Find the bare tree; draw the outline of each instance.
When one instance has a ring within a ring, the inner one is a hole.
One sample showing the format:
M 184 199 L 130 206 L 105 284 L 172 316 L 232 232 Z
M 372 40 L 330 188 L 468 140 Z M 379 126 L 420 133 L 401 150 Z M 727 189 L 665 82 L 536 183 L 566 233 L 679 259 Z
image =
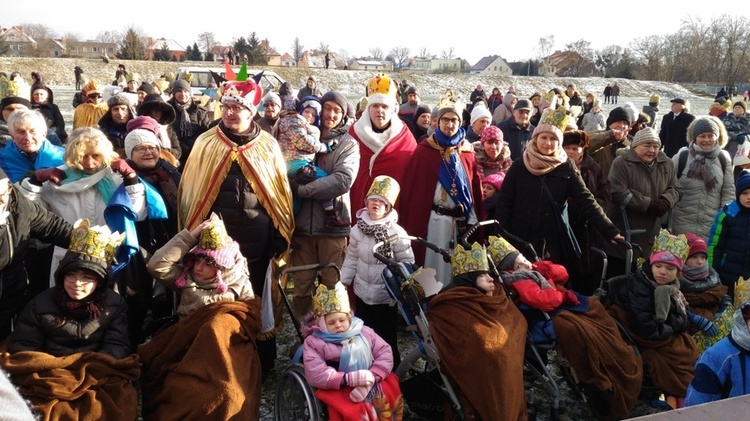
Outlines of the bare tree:
M 296 37 L 293 43 L 292 48 L 292 53 L 295 61 L 298 66 L 302 58 L 304 51 L 304 47 L 300 42 L 299 38 L 297 37 Z
M 319 53 L 324 54 L 328 53 L 330 52 L 330 48 L 329 45 L 321 41 L 317 49 Z
M 537 50 L 540 58 L 544 59 L 552 54 L 554 48 L 555 42 L 554 35 L 551 34 L 545 37 L 539 38 L 539 42 Z
M 591 42 L 581 39 L 566 45 L 566 50 L 576 53 L 576 54 L 571 55 L 568 68 L 571 76 L 582 76 L 587 73 L 587 68 L 590 69 L 593 65 L 594 55 L 593 50 L 590 46 Z
M 608 71 L 619 63 L 622 58 L 623 48 L 618 45 L 609 45 L 603 49 L 595 52 L 594 55 L 595 66 L 605 78 L 608 74 Z
M 75 50 L 76 50 L 81 40 L 79 34 L 70 32 L 63 35 L 64 45 L 66 49 L 64 53 L 65 55 L 69 55 Z
M 207 56 L 212 53 L 214 48 L 217 44 L 214 33 L 212 32 L 203 32 L 198 35 L 198 39 L 203 52 Z
M 451 59 L 455 58 L 455 49 L 454 47 L 450 47 L 446 50 L 443 50 L 441 53 L 441 58 L 446 59 Z
M 428 49 L 425 47 L 421 47 L 418 54 L 418 57 L 423 58 L 428 58 L 430 57 L 430 53 Z
M 375 48 L 371 48 L 369 51 L 370 56 L 375 59 L 378 60 L 382 60 L 384 56 L 384 53 L 380 48 L 376 47 Z
M 400 69 L 405 65 L 409 58 L 410 52 L 409 48 L 401 46 L 402 47 L 396 47 L 391 50 L 388 54 L 393 57 L 395 68 Z
M 37 42 L 40 42 L 44 40 L 57 38 L 58 34 L 52 29 L 45 25 L 32 23 L 27 23 L 22 25 L 25 34 L 29 36 Z
M 117 43 L 123 36 L 116 31 L 108 30 L 107 31 L 103 31 L 99 33 L 96 37 L 96 41 L 104 43 Z

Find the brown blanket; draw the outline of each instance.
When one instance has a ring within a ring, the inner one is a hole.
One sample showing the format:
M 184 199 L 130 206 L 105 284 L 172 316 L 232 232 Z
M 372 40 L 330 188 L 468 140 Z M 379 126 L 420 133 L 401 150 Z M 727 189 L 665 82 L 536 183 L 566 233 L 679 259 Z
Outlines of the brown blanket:
M 430 301 L 427 316 L 433 338 L 441 358 L 441 367 L 447 376 L 455 382 L 460 393 L 471 406 L 465 410 L 467 414 L 475 411 L 482 420 L 523 420 L 527 419 L 523 380 L 523 362 L 527 324 L 521 313 L 504 294 L 492 297 L 485 296 L 475 289 L 467 287 L 456 287 L 440 293 Z
M 600 390 L 613 390 L 612 412 L 622 419 L 627 417 L 637 401 L 643 377 L 643 368 L 641 359 L 636 355 L 635 350 L 624 341 L 613 319 L 607 312 L 597 298 L 589 297 L 589 308 L 584 314 L 563 310 L 553 317 L 552 322 L 562 356 L 570 362 L 578 382 L 594 386 Z
M 687 332 L 673 335 L 663 340 L 647 340 L 639 337 L 632 332 L 629 325 L 627 311 L 615 304 L 607 308 L 611 315 L 621 321 L 639 348 L 646 372 L 653 384 L 666 394 L 677 397 L 685 397 L 688 385 L 694 377 L 694 366 L 699 355 L 694 340 Z
M 95 352 L 84 352 L 62 357 L 56 357 L 46 353 L 33 351 L 22 351 L 14 354 L 4 353 L 0 356 L 0 365 L 6 370 L 24 398 L 30 400 L 36 413 L 40 414 L 44 420 L 133 420 L 137 419 L 138 401 L 137 392 L 133 384 L 140 377 L 140 368 L 137 354 L 118 360 L 106 354 Z
M 706 318 L 713 322 L 715 318 L 714 314 L 718 312 L 722 298 L 726 295 L 728 287 L 724 285 L 719 285 L 702 292 L 687 292 L 683 293 L 684 296 L 689 305 L 690 311 Z
M 138 352 L 143 363 L 143 417 L 147 420 L 179 420 L 210 419 L 214 420 L 243 419 L 259 419 L 261 380 L 261 370 L 255 342 L 261 326 L 260 299 L 256 298 L 250 301 L 222 302 L 211 304 L 194 311 L 174 325 L 159 333 L 149 342 L 141 346 Z

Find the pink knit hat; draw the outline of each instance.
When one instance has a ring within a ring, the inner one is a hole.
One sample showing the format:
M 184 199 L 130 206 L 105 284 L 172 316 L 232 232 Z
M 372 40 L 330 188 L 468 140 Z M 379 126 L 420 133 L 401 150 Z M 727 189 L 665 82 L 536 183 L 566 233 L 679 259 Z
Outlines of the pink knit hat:
M 218 284 L 217 289 L 220 293 L 226 292 L 228 288 L 227 284 L 223 281 L 222 272 L 227 270 L 233 267 L 240 252 L 238 243 L 227 234 L 223 221 L 212 215 L 211 223 L 204 227 L 200 234 L 198 244 L 184 256 L 185 268 L 183 272 L 175 282 L 175 286 L 179 288 L 184 288 L 187 284 L 187 273 L 192 267 L 196 257 L 204 258 L 208 263 L 217 269 L 216 279 Z
M 497 173 L 486 176 L 482 181 L 482 185 L 486 183 L 492 185 L 496 190 L 500 190 L 502 184 L 505 176 L 505 174 L 501 172 L 497 172 Z
M 490 140 L 495 140 L 500 141 L 501 145 L 505 143 L 504 138 L 503 132 L 496 126 L 490 125 L 485 128 L 480 137 L 480 142 L 483 144 Z

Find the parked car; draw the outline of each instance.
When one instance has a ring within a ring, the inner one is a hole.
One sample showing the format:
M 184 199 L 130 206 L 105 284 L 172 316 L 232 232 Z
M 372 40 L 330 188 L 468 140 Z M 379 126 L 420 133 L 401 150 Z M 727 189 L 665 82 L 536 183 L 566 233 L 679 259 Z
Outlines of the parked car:
M 206 89 L 209 83 L 215 82 L 210 72 L 212 71 L 226 78 L 226 69 L 223 67 L 205 67 L 191 66 L 189 67 L 179 67 L 175 78 L 180 79 L 182 74 L 189 72 L 192 76 L 191 83 L 191 92 L 194 98 L 198 98 L 202 95 L 201 90 Z M 279 87 L 284 81 L 280 76 L 273 71 L 260 69 L 247 69 L 250 78 L 263 71 L 259 84 L 263 90 L 264 95 L 270 91 L 278 91 Z M 232 69 L 236 74 L 241 70 L 237 67 Z

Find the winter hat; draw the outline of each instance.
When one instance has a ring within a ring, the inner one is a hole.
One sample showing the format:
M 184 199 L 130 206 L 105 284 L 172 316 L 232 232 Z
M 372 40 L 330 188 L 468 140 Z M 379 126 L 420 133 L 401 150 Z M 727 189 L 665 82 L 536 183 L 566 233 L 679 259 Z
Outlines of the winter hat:
M 86 269 L 96 274 L 103 281 L 108 281 L 111 270 L 110 264 L 115 262 L 115 253 L 125 239 L 125 233 L 111 232 L 107 225 L 99 226 L 91 226 L 89 219 L 81 219 L 74 224 L 69 247 L 54 275 L 56 285 L 62 285 L 65 274 L 76 269 Z M 103 282 L 98 286 L 103 286 Z
M 153 123 L 146 123 L 141 127 L 130 129 L 130 121 L 128 124 L 128 133 L 124 140 L 124 149 L 128 159 L 132 159 L 132 152 L 135 147 L 143 143 L 147 143 L 157 147 L 160 149 L 161 145 L 159 140 L 154 132 L 145 126 L 149 126 Z M 157 123 L 150 117 L 137 117 L 140 119 L 150 119 L 155 124 Z
M 504 141 L 504 136 L 502 131 L 496 126 L 492 125 L 486 127 L 482 133 L 480 137 L 480 142 L 483 144 L 488 141 L 492 140 L 494 141 L 498 141 L 504 146 L 505 142 Z
M 683 105 L 687 105 L 685 100 L 681 98 L 672 98 L 674 99 L 670 100 L 670 103 L 677 103 Z
M 273 102 L 280 109 L 282 105 L 280 96 L 277 93 L 273 92 L 269 92 L 262 98 L 262 102 L 261 103 L 265 105 L 269 102 Z
M 658 105 L 660 101 L 660 96 L 657 94 L 652 94 L 649 99 L 649 105 L 655 106 L 653 105 Z
M 168 125 L 175 121 L 176 117 L 176 113 L 173 107 L 169 104 L 165 102 L 161 95 L 157 94 L 149 94 L 144 99 L 138 111 L 140 115 L 149 115 L 152 110 L 161 110 L 162 114 L 160 124 Z
M 534 98 L 538 98 L 541 99 L 542 95 L 540 92 L 534 92 L 528 99 L 530 100 L 528 101 L 533 101 Z
M 486 176 L 482 181 L 482 185 L 485 184 L 489 184 L 499 191 L 503 182 L 505 177 L 505 173 L 501 172 L 497 172 L 497 173 Z
M 490 257 L 499 270 L 506 270 L 504 271 L 512 270 L 516 259 L 520 254 L 518 250 L 506 240 L 504 238 L 496 236 L 490 236 L 488 239 L 487 251 Z
M 255 113 L 257 107 L 260 103 L 262 92 L 261 88 L 252 80 L 247 80 L 245 81 L 230 81 L 225 87 L 221 99 L 221 103 L 225 104 L 228 102 L 232 102 L 240 105 Z
M 677 236 L 670 234 L 668 230 L 661 229 L 654 242 L 652 249 L 652 253 L 649 259 L 649 264 L 652 265 L 657 262 L 667 263 L 676 266 L 679 270 L 683 269 L 684 262 L 687 258 L 690 250 L 687 239 L 683 233 Z
M 414 121 L 416 122 L 421 115 L 424 114 L 431 114 L 431 108 L 428 106 L 423 104 L 418 106 L 414 114 Z
M 128 106 L 126 107 L 132 108 L 132 105 L 129 100 L 124 94 L 119 93 L 112 96 L 107 100 L 107 104 L 110 109 L 116 106 L 123 105 Z M 135 113 L 132 114 L 135 116 Z
M 623 107 L 627 113 L 629 119 L 628 121 L 631 126 L 637 121 L 639 113 L 639 111 L 635 106 L 633 102 L 627 102 L 623 105 L 622 109 Z
M 570 145 L 576 145 L 581 147 L 587 149 L 589 145 L 589 138 L 588 134 L 584 131 L 578 130 L 563 132 L 563 137 L 562 146 L 564 147 Z
M 216 214 L 212 213 L 209 224 L 204 227 L 201 232 L 198 239 L 198 244 L 184 256 L 185 268 L 182 274 L 175 280 L 175 285 L 179 288 L 184 288 L 187 284 L 187 271 L 191 269 L 195 258 L 198 257 L 204 258 L 207 262 L 218 270 L 216 275 L 217 287 L 218 292 L 223 293 L 227 291 L 228 287 L 222 278 L 222 272 L 227 270 L 234 266 L 238 255 L 240 253 L 239 244 L 230 237 L 227 232 L 223 222 Z
M 637 132 L 631 143 L 631 149 L 634 149 L 641 144 L 654 143 L 661 145 L 661 143 L 657 133 L 654 129 L 649 127 L 645 127 Z
M 690 133 L 691 137 L 691 144 L 700 134 L 707 133 L 713 133 L 718 140 L 719 134 L 719 128 L 717 124 L 712 120 L 705 117 L 700 117 L 695 120 L 692 129 Z
M 154 134 L 158 134 L 159 128 L 158 122 L 149 116 L 139 116 L 128 121 L 126 125 L 126 130 L 129 132 L 138 129 L 142 129 L 150 131 Z
M 415 87 L 411 86 L 406 90 L 405 94 L 406 93 L 407 95 L 411 94 L 415 94 L 418 96 L 419 94 Z
M 537 135 L 544 132 L 548 132 L 554 134 L 558 141 L 563 142 L 563 132 L 557 127 L 551 124 L 539 124 L 535 129 L 532 134 L 532 139 L 536 139 Z
M 147 95 L 153 93 L 153 86 L 145 81 L 141 83 L 141 84 L 137 89 L 137 91 L 142 91 L 146 93 Z
M 744 101 L 738 101 L 733 104 L 732 108 L 739 106 L 740 107 L 745 111 L 743 112 L 747 112 L 747 106 Z
M 392 208 L 396 201 L 400 192 L 400 186 L 398 182 L 391 177 L 384 175 L 380 175 L 375 178 L 365 198 L 365 205 L 367 205 L 367 200 L 371 197 L 377 198 L 385 202 L 389 211 Z
M 191 92 L 191 87 L 189 82 L 185 80 L 181 79 L 176 81 L 175 81 L 172 86 L 172 93 L 174 93 L 178 91 L 179 90 L 184 90 L 190 92 Z
M 515 94 L 511 93 L 506 93 L 503 98 L 503 104 L 507 104 L 507 106 L 511 106 L 510 105 L 514 99 L 517 100 L 518 98 Z
M 140 82 L 140 76 L 139 74 L 135 72 L 130 72 L 132 73 L 128 73 L 126 81 L 129 82 L 133 81 L 138 82 Z
M 304 110 L 308 108 L 313 109 L 316 113 L 315 120 L 313 124 L 318 127 L 320 126 L 320 117 L 322 109 L 320 100 L 317 96 L 311 95 L 303 98 L 300 101 L 297 108 L 297 112 L 301 115 Z
M 621 121 L 626 121 L 629 125 L 631 121 L 628 112 L 622 107 L 616 107 L 610 112 L 606 122 L 607 127 L 616 122 Z
M 739 198 L 741 193 L 745 190 L 750 189 L 750 171 L 746 170 L 743 170 L 738 178 L 736 182 L 736 197 L 739 204 Z
M 529 111 L 533 108 L 533 104 L 530 100 L 522 99 L 517 101 L 516 105 L 514 106 L 514 110 L 525 110 Z
M 471 110 L 470 125 L 473 125 L 478 119 L 485 118 L 491 121 L 492 120 L 492 116 L 489 110 L 483 105 L 477 105 Z
M 345 96 L 337 91 L 329 91 L 324 94 L 320 100 L 321 105 L 326 102 L 331 101 L 337 104 L 342 110 L 342 112 L 347 113 L 348 108 L 349 104 Z
M 379 73 L 369 81 L 366 87 L 368 106 L 371 104 L 384 104 L 394 108 L 398 106 L 398 89 L 394 81 L 389 77 L 383 73 Z
M 696 234 L 692 233 L 686 233 L 685 236 L 687 240 L 689 248 L 688 258 L 700 253 L 707 255 L 707 245 L 705 241 L 702 237 Z

